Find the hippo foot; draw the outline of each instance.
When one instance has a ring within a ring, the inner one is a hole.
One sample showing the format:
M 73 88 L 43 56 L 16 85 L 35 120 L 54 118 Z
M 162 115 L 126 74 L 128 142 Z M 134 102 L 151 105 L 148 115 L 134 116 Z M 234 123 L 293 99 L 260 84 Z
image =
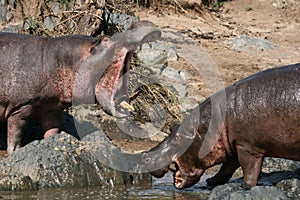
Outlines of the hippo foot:
M 13 152 L 21 147 L 21 145 L 17 144 L 15 145 L 9 145 L 7 148 L 7 152 L 9 155 L 13 153 Z
M 224 184 L 228 181 L 226 180 L 220 180 L 219 178 L 214 177 L 206 179 L 207 184 L 209 187 L 213 187 Z
M 251 185 L 248 184 L 244 182 L 241 184 L 241 188 L 244 190 L 250 190 L 252 188 Z

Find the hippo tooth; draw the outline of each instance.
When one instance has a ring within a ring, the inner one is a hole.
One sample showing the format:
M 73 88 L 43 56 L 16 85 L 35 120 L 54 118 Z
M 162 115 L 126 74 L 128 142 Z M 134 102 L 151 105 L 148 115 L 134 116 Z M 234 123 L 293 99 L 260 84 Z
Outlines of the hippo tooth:
M 176 188 L 180 188 L 181 187 L 181 183 L 180 182 L 175 184 Z
M 120 104 L 120 105 L 123 109 L 127 109 L 128 111 L 133 112 L 135 110 L 133 106 L 131 106 L 128 102 L 124 101 L 123 100 Z
M 184 178 L 180 177 L 175 177 L 175 179 L 176 183 L 178 181 L 184 181 Z

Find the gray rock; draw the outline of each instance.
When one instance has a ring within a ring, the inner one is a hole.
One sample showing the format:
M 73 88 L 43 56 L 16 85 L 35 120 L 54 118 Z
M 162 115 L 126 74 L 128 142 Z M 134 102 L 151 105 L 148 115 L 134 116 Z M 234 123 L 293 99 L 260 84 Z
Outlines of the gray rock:
M 112 13 L 107 9 L 105 9 L 104 20 L 110 25 L 117 26 L 122 30 L 127 30 L 132 24 L 134 22 L 138 21 L 139 19 L 138 17 L 124 14 L 116 13 Z
M 269 173 L 275 171 L 282 171 L 284 170 L 289 171 L 293 171 L 300 167 L 300 162 L 298 161 L 289 160 L 280 158 L 272 158 L 266 157 L 264 160 L 262 168 L 262 172 Z
M 172 89 L 179 97 L 183 97 L 187 95 L 186 87 L 186 83 L 190 75 L 186 72 L 182 70 L 178 70 L 168 66 L 168 62 L 173 61 L 177 61 L 178 57 L 175 45 L 162 41 L 157 41 L 150 44 L 152 45 L 147 44 L 143 44 L 141 50 L 137 52 L 138 57 L 142 62 L 145 67 L 151 67 L 151 69 L 155 74 L 160 83 L 165 85 Z
M 263 50 L 267 50 L 272 49 L 274 48 L 273 44 L 269 41 L 265 39 L 261 38 L 247 36 L 241 35 L 231 40 L 233 41 L 226 41 L 225 43 L 229 44 L 230 48 L 235 50 L 240 51 L 250 52 L 259 50 L 259 51 Z
M 45 18 L 44 21 L 44 25 L 47 29 L 52 30 L 54 30 L 55 26 L 59 23 L 59 19 L 57 17 L 53 16 L 49 16 Z
M 184 85 L 188 79 L 188 73 L 183 70 L 178 70 L 171 67 L 167 67 L 169 66 L 166 67 L 162 70 L 161 75 L 162 76 L 166 78 L 173 80 L 171 81 L 182 82 Z
M 229 199 L 228 196 L 232 193 L 238 191 L 242 191 L 241 184 L 235 183 L 230 183 L 219 186 L 215 187 L 212 191 L 209 197 L 209 200 L 222 200 Z
M 110 141 L 106 136 L 104 132 L 100 130 L 98 130 L 94 132 L 86 135 L 82 138 L 81 137 L 81 141 L 92 142 L 96 142 L 94 143 L 101 141 L 106 142 L 110 142 Z
M 195 100 L 199 98 L 200 97 L 191 97 L 187 96 L 189 97 L 183 97 L 179 98 L 181 112 L 184 113 L 186 113 L 190 111 L 195 108 L 195 107 L 199 105 L 199 101 Z M 203 96 L 202 99 L 204 98 Z
M 267 171 L 271 171 L 270 173 L 266 173 L 262 172 L 259 177 L 258 186 L 253 187 L 249 190 L 243 190 L 241 186 L 243 182 L 243 178 L 233 179 L 230 183 L 215 187 L 212 191 L 209 199 L 244 199 L 274 199 L 275 196 L 277 200 L 278 199 L 286 199 L 291 198 L 298 199 L 300 190 L 299 188 L 300 180 L 300 172 L 298 175 L 298 169 L 295 170 L 293 164 L 297 163 L 297 162 L 284 159 L 272 158 L 265 158 L 265 162 L 264 166 L 266 167 Z M 273 163 L 274 168 L 270 167 Z M 292 171 L 286 171 L 292 169 Z
M 173 90 L 178 96 L 182 97 L 186 96 L 187 92 L 186 88 L 186 84 L 189 76 L 187 72 L 175 69 L 171 67 L 167 66 L 162 70 L 160 75 L 159 78 L 160 81 L 167 86 L 173 89 Z
M 101 136 L 97 138 L 97 142 L 83 142 L 66 133 L 62 132 L 62 134 L 39 141 L 35 141 L 16 151 L 7 158 L 0 161 L 1 176 L 0 183 L 0 189 L 5 190 L 24 190 L 54 187 L 79 186 L 93 186 L 112 187 L 115 185 L 128 185 L 133 184 L 133 179 L 136 182 L 151 181 L 150 175 L 137 175 L 119 171 L 106 166 L 122 165 L 124 160 L 116 155 L 121 155 L 119 149 L 111 144 L 108 140 Z M 97 134 L 102 134 L 98 132 Z
M 18 33 L 20 32 L 22 28 L 22 24 L 9 24 L 5 26 L 4 26 L 1 31 L 1 32 L 5 32 Z
M 6 23 L 11 20 L 13 16 L 12 15 L 11 10 L 6 0 L 0 0 L 0 21 L 3 21 L 1 22 Z
M 298 179 L 285 179 L 287 180 L 283 180 L 277 183 L 276 186 L 277 187 L 286 192 L 286 194 L 289 198 L 300 199 L 300 180 Z
M 265 200 L 277 198 L 275 199 L 288 199 L 284 192 L 285 191 L 280 190 L 280 189 L 273 186 L 256 186 L 252 188 L 249 190 L 243 190 L 240 183 L 229 183 L 231 184 L 227 184 L 220 186 L 215 187 L 212 191 L 209 197 L 209 200 L 238 200 L 245 199 L 243 200 L 261 199 L 265 199 Z
M 63 10 L 66 10 L 66 4 L 64 4 L 62 3 L 49 1 L 48 5 L 51 10 L 53 13 L 53 14 L 57 14 L 56 15 Z
M 162 41 L 157 40 L 159 41 L 153 42 L 152 41 L 151 45 L 147 44 L 143 44 L 141 50 L 137 53 L 138 57 L 146 66 L 150 66 L 158 68 L 162 71 L 162 67 L 169 61 L 176 61 L 178 60 L 178 56 L 177 54 L 175 45 Z

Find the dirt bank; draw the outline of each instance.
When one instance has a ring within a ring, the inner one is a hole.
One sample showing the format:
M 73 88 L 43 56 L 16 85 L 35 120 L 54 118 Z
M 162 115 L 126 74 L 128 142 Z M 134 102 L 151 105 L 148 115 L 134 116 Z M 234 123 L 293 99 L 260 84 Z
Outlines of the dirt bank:
M 287 1 L 263 0 L 257 1 L 245 0 L 226 1 L 217 13 L 208 10 L 190 9 L 180 8 L 175 9 L 174 4 L 167 6 L 159 4 L 154 4 L 148 9 L 139 7 L 132 10 L 132 12 L 143 20 L 148 20 L 156 24 L 163 30 L 179 32 L 191 38 L 203 47 L 213 61 L 220 72 L 225 86 L 264 69 L 300 62 L 300 1 Z M 274 48 L 269 50 L 243 51 L 231 50 L 227 42 L 240 35 L 244 35 L 266 39 L 271 42 Z M 208 97 L 213 91 L 208 91 L 203 88 L 203 82 L 201 77 L 194 77 L 188 82 L 200 96 Z M 172 67 L 193 73 L 191 69 L 194 67 L 182 56 L 178 62 L 173 62 L 169 63 Z M 142 148 L 149 148 L 149 145 L 145 144 L 140 145 L 138 141 L 131 145 L 130 141 L 123 142 L 116 140 L 116 144 L 129 150 L 139 150 Z M 135 149 L 134 146 L 139 147 Z

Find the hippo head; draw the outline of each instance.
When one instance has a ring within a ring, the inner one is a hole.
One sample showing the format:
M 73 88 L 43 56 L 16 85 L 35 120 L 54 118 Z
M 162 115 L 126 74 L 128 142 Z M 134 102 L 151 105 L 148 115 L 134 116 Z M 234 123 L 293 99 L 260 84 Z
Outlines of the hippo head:
M 107 37 L 103 38 L 100 47 L 97 47 L 96 51 L 103 51 L 100 49 L 114 49 L 113 56 L 109 65 L 103 73 L 95 87 L 95 93 L 97 101 L 106 112 L 115 116 L 122 116 L 127 115 L 127 111 L 133 109 L 128 103 L 127 92 L 126 88 L 127 82 L 127 73 L 129 69 L 132 53 L 133 50 L 140 46 L 144 43 L 152 41 L 159 38 L 161 33 L 155 25 L 151 23 L 143 21 L 135 22 L 130 29 L 121 33 L 116 34 L 111 37 Z
M 183 189 L 192 186 L 198 182 L 206 169 L 216 164 L 223 153 L 222 149 L 222 145 L 219 145 L 217 137 L 216 139 L 209 138 L 216 141 L 216 145 L 205 143 L 207 134 L 207 124 L 201 124 L 201 121 L 197 126 L 188 124 L 174 125 L 171 131 L 171 134 L 155 147 L 143 154 L 143 162 L 152 175 L 158 178 L 163 177 L 168 171 L 168 169 L 173 172 L 174 186 L 178 189 Z M 204 156 L 201 155 L 202 147 L 210 150 L 205 152 Z M 171 164 L 175 164 L 175 168 L 170 168 Z M 192 128 L 197 127 L 199 128 Z
M 171 128 L 173 129 L 170 135 L 158 145 L 149 151 L 144 153 L 143 158 L 146 164 L 147 168 L 154 177 L 160 178 L 164 176 L 169 170 L 173 172 L 174 185 L 177 189 L 181 189 L 192 186 L 200 180 L 200 178 L 204 171 L 205 166 L 201 159 L 199 159 L 198 154 L 199 150 L 201 146 L 201 140 L 199 136 L 196 132 L 187 132 L 184 130 L 175 130 L 178 128 Z M 170 168 L 171 164 L 175 164 L 175 168 Z

